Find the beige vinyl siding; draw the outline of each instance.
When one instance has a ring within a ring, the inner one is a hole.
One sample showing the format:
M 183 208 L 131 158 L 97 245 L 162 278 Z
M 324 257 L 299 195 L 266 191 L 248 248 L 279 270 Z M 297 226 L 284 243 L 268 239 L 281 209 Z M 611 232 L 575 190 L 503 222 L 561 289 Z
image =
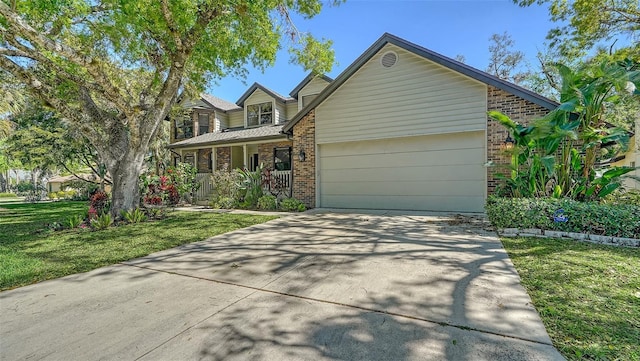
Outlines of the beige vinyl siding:
M 286 114 L 286 108 L 284 103 L 276 102 L 274 118 L 275 122 L 274 124 L 282 124 L 286 122 L 287 121 Z
M 285 103 L 286 115 L 285 117 L 287 121 L 290 120 L 297 114 L 298 110 L 298 103 L 296 102 Z
M 223 129 L 227 129 L 229 126 L 229 115 L 219 111 L 215 111 L 215 126 L 214 131 L 220 131 Z
M 388 44 L 320 105 L 316 109 L 316 137 L 318 143 L 338 142 L 426 134 L 437 134 L 453 132 L 484 130 L 486 121 L 486 85 L 395 46 Z M 380 63 L 380 56 L 391 50 L 398 54 L 398 61 L 392 68 L 384 68 Z
M 386 209 L 477 212 L 482 212 L 485 200 L 486 169 L 484 168 L 485 150 L 485 131 L 447 134 L 325 144 L 319 145 L 319 207 Z
M 298 92 L 298 110 L 302 109 L 303 107 L 302 101 L 303 97 L 308 95 L 319 94 L 329 83 L 321 77 L 317 77 L 313 79 Z
M 181 105 L 186 108 L 200 108 L 211 109 L 211 106 L 203 101 L 202 99 L 197 99 L 199 100 L 188 100 L 184 101 Z
M 244 119 L 244 112 L 242 111 L 234 111 L 232 112 L 228 112 L 229 122 L 228 121 L 229 128 L 233 128 L 244 127 L 245 122 Z

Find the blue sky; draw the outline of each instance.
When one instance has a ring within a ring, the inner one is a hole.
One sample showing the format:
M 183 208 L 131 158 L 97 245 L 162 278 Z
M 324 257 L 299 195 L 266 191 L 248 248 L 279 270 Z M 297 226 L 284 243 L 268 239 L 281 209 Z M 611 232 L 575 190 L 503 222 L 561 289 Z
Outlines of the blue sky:
M 428 1 L 384 0 L 349 0 L 337 7 L 325 7 L 321 14 L 309 20 L 293 17 L 298 29 L 303 32 L 311 32 L 314 36 L 333 40 L 337 64 L 328 75 L 335 78 L 386 31 L 390 33 L 452 58 L 459 54 L 464 55 L 468 65 L 484 70 L 488 64 L 489 53 L 488 48 L 490 35 L 506 31 L 513 37 L 517 49 L 523 51 L 528 60 L 535 65 L 537 49 L 543 50 L 547 32 L 556 25 L 550 22 L 547 7 L 534 5 L 526 8 L 519 7 L 509 0 Z M 254 81 L 286 96 L 307 75 L 300 66 L 289 64 L 290 57 L 286 49 L 279 52 L 275 65 L 264 72 L 248 67 L 250 73 L 245 80 L 228 77 L 209 87 L 208 92 L 224 99 L 235 102 Z

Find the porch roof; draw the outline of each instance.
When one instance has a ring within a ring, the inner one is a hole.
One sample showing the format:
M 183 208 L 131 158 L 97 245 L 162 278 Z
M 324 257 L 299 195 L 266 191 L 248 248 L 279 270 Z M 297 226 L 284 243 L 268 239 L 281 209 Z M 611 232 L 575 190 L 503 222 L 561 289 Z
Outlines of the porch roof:
M 285 124 L 280 125 L 256 127 L 254 128 L 228 129 L 221 132 L 209 133 L 177 142 L 166 146 L 169 148 L 186 148 L 195 146 L 199 146 L 220 144 L 235 143 L 243 141 L 253 141 L 286 138 L 287 136 L 281 132 Z

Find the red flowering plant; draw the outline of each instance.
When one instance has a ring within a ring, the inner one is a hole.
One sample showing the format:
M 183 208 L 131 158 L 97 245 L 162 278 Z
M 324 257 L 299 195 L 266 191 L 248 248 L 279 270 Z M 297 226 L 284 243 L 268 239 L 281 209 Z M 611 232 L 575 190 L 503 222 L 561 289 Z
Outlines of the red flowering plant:
M 110 207 L 109 196 L 106 192 L 102 191 L 96 191 L 90 198 L 88 215 L 89 219 L 93 219 L 99 216 L 108 212 Z
M 152 174 L 143 174 L 141 177 L 141 188 L 142 200 L 145 205 L 158 206 L 174 206 L 179 203 L 180 197 L 174 181 L 171 176 L 159 176 Z

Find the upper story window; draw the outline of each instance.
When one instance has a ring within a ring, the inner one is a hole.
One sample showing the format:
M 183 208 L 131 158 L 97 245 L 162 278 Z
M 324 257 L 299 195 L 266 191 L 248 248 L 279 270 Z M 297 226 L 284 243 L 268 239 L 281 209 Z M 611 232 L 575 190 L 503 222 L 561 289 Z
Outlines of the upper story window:
M 185 139 L 193 137 L 193 120 L 188 116 L 183 118 L 175 120 L 174 136 L 176 140 L 179 139 Z
M 247 127 L 260 125 L 273 124 L 273 109 L 271 101 L 266 103 L 256 104 L 247 106 Z
M 207 113 L 202 113 L 198 115 L 198 135 L 209 133 L 209 114 Z

